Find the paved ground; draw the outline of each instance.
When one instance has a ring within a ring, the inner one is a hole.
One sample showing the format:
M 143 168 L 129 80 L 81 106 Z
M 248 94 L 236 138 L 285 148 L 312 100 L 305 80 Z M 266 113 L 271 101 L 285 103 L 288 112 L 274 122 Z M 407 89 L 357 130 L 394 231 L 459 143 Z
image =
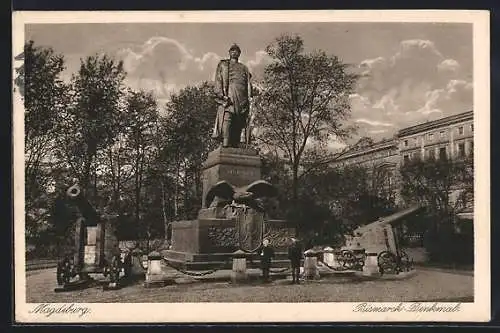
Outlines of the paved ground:
M 266 285 L 255 283 L 251 285 L 239 286 L 233 285 L 227 282 L 202 282 L 185 279 L 178 279 L 179 284 L 171 285 L 160 288 L 143 288 L 142 281 L 117 291 L 104 291 L 98 286 L 83 290 L 61 293 L 54 293 L 55 286 L 55 269 L 46 269 L 35 271 L 27 272 L 27 303 L 58 302 L 100 303 L 119 302 L 135 303 L 140 302 L 363 302 L 367 301 L 380 302 L 419 301 L 448 301 L 473 302 L 473 276 L 427 269 L 419 269 L 414 276 L 403 280 L 384 280 L 356 281 L 346 277 L 330 277 L 315 281 L 304 282 L 300 285 L 291 285 L 286 281 L 278 280 Z

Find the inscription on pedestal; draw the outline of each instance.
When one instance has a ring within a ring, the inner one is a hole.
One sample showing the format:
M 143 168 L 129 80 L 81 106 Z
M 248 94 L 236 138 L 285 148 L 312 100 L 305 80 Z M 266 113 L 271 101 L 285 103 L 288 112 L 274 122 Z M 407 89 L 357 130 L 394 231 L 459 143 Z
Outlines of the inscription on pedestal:
M 217 149 L 210 153 L 204 165 L 204 169 L 202 174 L 203 180 L 203 185 L 202 208 L 211 203 L 205 203 L 205 197 L 210 188 L 218 182 L 224 180 L 235 186 L 245 186 L 261 178 L 261 161 L 256 151 L 247 149 Z
M 295 236 L 293 228 L 288 228 L 281 226 L 273 226 L 266 223 L 265 225 L 264 238 L 269 240 L 272 247 L 279 248 L 286 248 L 289 244 L 290 238 Z
M 238 245 L 237 233 L 236 228 L 232 227 L 209 227 L 207 232 L 208 238 L 212 246 L 217 247 L 237 247 Z

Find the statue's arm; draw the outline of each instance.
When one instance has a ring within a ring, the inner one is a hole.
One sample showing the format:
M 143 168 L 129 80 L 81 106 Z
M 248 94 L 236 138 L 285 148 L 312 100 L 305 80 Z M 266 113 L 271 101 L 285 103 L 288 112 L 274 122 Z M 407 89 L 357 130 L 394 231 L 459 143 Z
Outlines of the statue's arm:
M 223 61 L 220 61 L 218 64 L 216 71 L 215 80 L 215 86 L 217 95 L 222 97 L 223 96 L 225 95 L 223 84 L 224 80 L 223 79 L 223 65 L 222 67 Z
M 251 98 L 253 97 L 253 91 L 252 80 L 252 76 L 248 69 L 247 68 L 248 86 L 248 97 Z

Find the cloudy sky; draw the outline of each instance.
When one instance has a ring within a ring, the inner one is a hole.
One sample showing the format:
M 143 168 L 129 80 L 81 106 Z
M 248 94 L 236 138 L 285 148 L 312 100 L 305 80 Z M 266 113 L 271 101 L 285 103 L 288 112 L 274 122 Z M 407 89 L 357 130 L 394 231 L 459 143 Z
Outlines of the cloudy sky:
M 269 60 L 263 50 L 276 37 L 283 33 L 297 33 L 304 39 L 306 50 L 323 49 L 328 53 L 336 55 L 355 70 L 368 75 L 359 82 L 356 93 L 352 95 L 352 120 L 359 128 L 358 136 L 366 135 L 378 139 L 390 137 L 400 128 L 472 109 L 472 26 L 468 24 L 434 23 L 328 23 L 232 23 L 100 24 L 50 24 L 26 26 L 25 40 L 34 40 L 37 45 L 49 46 L 66 57 L 67 69 L 65 74 L 68 79 L 77 70 L 81 58 L 102 52 L 123 60 L 128 74 L 128 84 L 132 87 L 153 90 L 160 101 L 167 101 L 169 95 L 187 85 L 213 79 L 216 64 L 219 59 L 227 56 L 227 50 L 232 43 L 237 42 L 242 49 L 241 61 L 247 64 L 257 78 L 262 75 L 263 69 Z

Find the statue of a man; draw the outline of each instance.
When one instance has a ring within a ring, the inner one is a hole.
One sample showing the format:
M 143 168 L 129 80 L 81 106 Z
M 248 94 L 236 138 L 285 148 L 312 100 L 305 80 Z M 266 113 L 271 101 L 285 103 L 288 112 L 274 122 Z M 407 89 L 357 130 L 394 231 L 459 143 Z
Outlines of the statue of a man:
M 248 144 L 250 140 L 248 121 L 250 109 L 250 100 L 252 97 L 251 74 L 246 66 L 238 61 L 241 51 L 238 45 L 234 44 L 229 48 L 229 59 L 225 59 L 220 61 L 217 67 L 215 78 L 215 82 L 216 100 L 218 104 L 217 116 L 214 127 L 213 138 L 221 140 L 223 147 L 238 147 L 241 140 L 242 130 L 245 130 L 244 137 L 244 141 Z

